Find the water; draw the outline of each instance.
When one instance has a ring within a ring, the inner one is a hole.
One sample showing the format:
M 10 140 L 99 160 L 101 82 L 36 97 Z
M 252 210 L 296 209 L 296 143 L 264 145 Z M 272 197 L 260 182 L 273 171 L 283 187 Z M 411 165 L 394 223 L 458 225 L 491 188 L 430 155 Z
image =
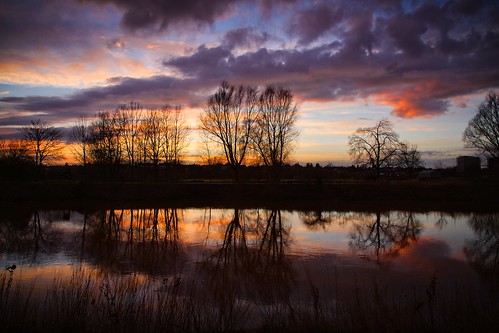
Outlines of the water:
M 390 212 L 380 213 L 319 211 L 313 212 L 218 209 L 116 209 L 91 212 L 65 211 L 39 211 L 3 218 L 1 224 L 0 265 L 6 267 L 15 264 L 25 278 L 35 276 L 40 280 L 51 280 L 56 273 L 63 271 L 69 266 L 82 263 L 98 269 L 119 273 L 139 272 L 151 275 L 176 274 L 177 270 L 191 264 L 252 252 L 261 257 L 283 259 L 296 263 L 313 265 L 319 262 L 338 268 L 349 267 L 358 269 L 408 271 L 415 276 L 437 272 L 453 275 L 449 270 L 466 268 L 470 273 L 482 268 L 473 265 L 488 265 L 487 260 L 481 259 L 487 249 L 478 248 L 480 240 L 499 236 L 488 232 L 486 220 L 493 218 L 492 223 L 498 224 L 497 216 L 469 214 Z
M 493 295 L 497 291 L 496 256 L 499 250 L 499 214 L 469 214 L 436 212 L 418 213 L 395 211 L 388 212 L 288 211 L 257 209 L 181 209 L 164 208 L 160 209 L 121 209 L 86 211 L 63 211 L 49 210 L 6 212 L 0 219 L 0 267 L 17 266 L 9 275 L 15 282 L 30 286 L 41 294 L 57 281 L 70 280 L 76 268 L 83 267 L 91 277 L 108 276 L 138 276 L 146 282 L 195 280 L 210 286 L 220 280 L 230 284 L 235 281 L 240 288 L 236 298 L 258 305 L 261 317 L 263 304 L 299 303 L 316 304 L 319 298 L 335 304 L 359 298 L 359 289 L 365 295 L 383 293 L 383 299 L 407 300 L 416 309 L 423 304 L 429 304 L 433 295 L 454 295 L 462 289 L 474 295 Z

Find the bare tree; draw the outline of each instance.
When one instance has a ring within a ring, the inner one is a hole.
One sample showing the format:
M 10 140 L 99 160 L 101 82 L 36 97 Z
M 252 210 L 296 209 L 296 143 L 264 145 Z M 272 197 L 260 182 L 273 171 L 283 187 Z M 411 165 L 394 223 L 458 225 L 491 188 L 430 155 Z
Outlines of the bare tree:
M 353 135 L 349 136 L 349 152 L 355 165 L 370 166 L 376 172 L 376 176 L 380 175 L 382 169 L 393 165 L 399 146 L 399 136 L 393 129 L 392 123 L 386 119 L 382 119 L 372 127 L 359 128 Z
M 487 157 L 499 157 L 499 96 L 492 91 L 488 93 L 485 99 L 481 104 L 476 115 L 470 120 L 468 125 L 463 134 L 463 139 L 466 147 L 475 149 Z
M 77 160 L 84 165 L 86 165 L 88 161 L 88 152 L 91 136 L 90 126 L 88 120 L 86 116 L 81 116 L 75 123 L 72 128 L 72 131 L 70 135 L 70 141 L 76 145 L 72 149 L 74 155 Z
M 396 156 L 397 160 L 397 166 L 407 169 L 412 176 L 415 169 L 425 166 L 421 158 L 421 153 L 417 149 L 417 145 L 411 144 L 407 142 L 399 142 L 399 149 Z
M 90 145 L 90 149 L 89 153 L 94 163 L 118 166 L 121 162 L 123 153 L 122 151 L 120 127 L 115 113 L 107 111 L 97 113 L 97 119 L 91 124 Z
M 137 150 L 139 145 L 138 140 L 140 139 L 141 125 L 143 113 L 143 108 L 138 102 L 131 102 L 128 104 L 124 104 L 119 106 L 116 112 L 119 125 L 121 128 L 121 137 L 128 164 L 133 167 L 136 162 L 138 153 Z
M 146 160 L 152 162 L 155 167 L 157 168 L 162 158 L 162 153 L 166 144 L 165 138 L 167 129 L 168 118 L 169 114 L 163 109 L 150 109 L 147 113 L 142 123 L 142 129 L 144 138 L 143 147 Z
M 0 139 L 0 165 L 9 165 L 13 166 L 21 164 L 28 164 L 32 161 L 28 154 L 28 150 L 24 141 L 20 140 L 10 140 Z
M 42 166 L 46 160 L 55 159 L 59 157 L 58 153 L 59 153 L 63 146 L 61 141 L 62 133 L 60 130 L 41 122 L 40 120 L 33 121 L 28 125 L 24 126 L 22 129 L 23 136 L 26 141 L 28 150 L 32 157 L 36 166 Z
M 165 136 L 165 144 L 163 147 L 164 152 L 163 154 L 167 163 L 172 164 L 179 164 L 184 151 L 187 146 L 187 140 L 189 132 L 189 128 L 186 123 L 184 115 L 180 106 L 170 107 L 166 105 L 165 110 L 168 115 L 167 120 Z
M 280 177 L 280 171 L 282 166 L 288 161 L 290 154 L 294 148 L 293 144 L 299 133 L 295 127 L 295 123 L 298 116 L 298 109 L 291 91 L 282 87 L 276 88 L 269 86 L 259 95 L 259 106 L 253 138 L 255 148 L 259 156 L 265 165 L 272 168 L 272 177 L 277 181 Z
M 222 147 L 226 161 L 234 169 L 236 181 L 238 180 L 239 170 L 248 154 L 251 136 L 254 126 L 255 113 L 257 112 L 256 96 L 255 89 L 242 86 L 236 87 L 224 81 L 214 95 L 210 96 L 202 114 L 200 118 L 201 128 L 209 139 L 214 143 Z

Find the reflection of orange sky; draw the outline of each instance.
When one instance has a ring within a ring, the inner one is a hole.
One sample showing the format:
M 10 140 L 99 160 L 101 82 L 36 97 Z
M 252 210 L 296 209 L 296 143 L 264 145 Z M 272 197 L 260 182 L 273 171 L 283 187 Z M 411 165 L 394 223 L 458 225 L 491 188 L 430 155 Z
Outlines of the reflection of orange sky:
M 35 294 L 43 293 L 47 287 L 53 286 L 55 281 L 64 283 L 69 281 L 73 275 L 75 267 L 76 266 L 65 263 L 48 263 L 41 265 L 16 265 L 18 266 L 13 272 L 13 278 L 14 286 L 19 285 L 23 291 L 32 287 Z M 87 270 L 91 270 L 86 264 L 81 264 L 82 269 Z
M 406 247 L 402 249 L 399 249 L 397 260 L 398 263 L 404 266 L 428 275 L 437 274 L 445 274 L 449 272 L 469 272 L 469 268 L 463 251 L 456 253 L 451 253 L 451 249 L 448 244 L 443 241 L 427 235 L 419 237 L 417 241 L 413 241 Z

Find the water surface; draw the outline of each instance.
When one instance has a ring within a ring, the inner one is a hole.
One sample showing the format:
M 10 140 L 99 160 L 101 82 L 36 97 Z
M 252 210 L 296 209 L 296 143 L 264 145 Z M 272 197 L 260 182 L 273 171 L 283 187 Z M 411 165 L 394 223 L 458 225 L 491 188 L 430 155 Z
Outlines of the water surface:
M 7 271 L 12 283 L 28 285 L 41 294 L 57 281 L 70 280 L 76 269 L 84 269 L 90 277 L 115 276 L 137 276 L 147 284 L 168 281 L 199 281 L 196 290 L 236 287 L 234 294 L 237 299 L 257 305 L 249 316 L 262 317 L 262 304 L 314 304 L 316 312 L 320 299 L 331 304 L 346 303 L 371 294 L 393 302 L 405 302 L 416 311 L 424 304 L 429 305 L 435 295 L 448 295 L 448 300 L 453 302 L 457 291 L 476 296 L 479 303 L 482 296 L 497 299 L 496 257 L 499 252 L 499 214 L 470 214 L 434 212 L 418 213 L 397 211 L 383 212 L 291 211 L 259 209 L 184 209 L 163 208 L 159 209 L 115 209 L 88 211 L 67 211 L 47 210 L 7 212 L 0 220 L 0 265 L 7 268 L 15 264 L 17 268 Z

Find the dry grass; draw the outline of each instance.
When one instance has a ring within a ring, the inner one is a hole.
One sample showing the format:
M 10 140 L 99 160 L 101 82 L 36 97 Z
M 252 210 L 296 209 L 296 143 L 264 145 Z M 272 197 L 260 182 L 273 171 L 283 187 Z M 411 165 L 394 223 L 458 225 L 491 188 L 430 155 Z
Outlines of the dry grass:
M 497 295 L 483 295 L 472 289 L 461 288 L 450 292 L 440 292 L 438 281 L 435 276 L 423 286 L 409 288 L 386 285 L 378 281 L 355 281 L 352 288 L 347 289 L 338 285 L 334 275 L 326 289 L 317 287 L 311 277 L 304 288 L 307 292 L 298 297 L 284 298 L 255 293 L 250 296 L 241 292 L 240 285 L 232 278 L 227 278 L 219 266 L 214 280 L 207 282 L 204 278 L 195 274 L 189 278 L 179 275 L 154 279 L 139 275 L 119 275 L 75 268 L 69 280 L 56 279 L 44 292 L 34 292 L 35 286 L 16 281 L 15 272 L 2 272 L 0 276 L 0 325 L 4 332 L 24 331 L 29 332 L 165 332 L 248 332 L 271 331 L 294 332 L 310 331 L 319 332 L 407 332 L 436 331 L 452 332 L 459 331 L 493 331 L 499 323 L 497 315 L 499 308 Z

